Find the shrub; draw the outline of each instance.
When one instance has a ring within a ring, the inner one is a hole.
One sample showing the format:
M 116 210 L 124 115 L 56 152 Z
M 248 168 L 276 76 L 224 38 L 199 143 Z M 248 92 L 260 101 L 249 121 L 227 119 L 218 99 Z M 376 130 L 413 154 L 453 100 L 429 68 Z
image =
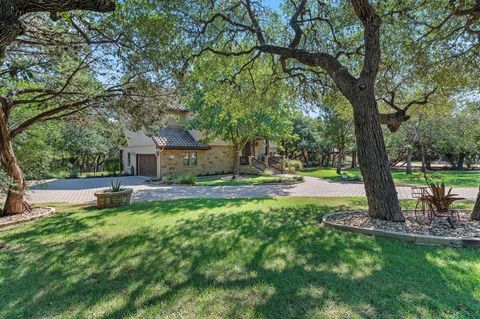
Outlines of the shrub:
M 111 157 L 113 158 L 109 158 L 105 159 L 104 164 L 105 170 L 111 174 L 113 175 L 117 173 L 116 172 L 120 171 L 120 159 L 116 157 Z
M 78 173 L 76 168 L 74 167 L 71 172 L 70 174 L 70 178 L 78 178 Z
M 303 170 L 304 167 L 303 162 L 302 162 L 298 160 L 287 160 L 286 165 L 287 163 L 287 167 L 292 168 L 292 167 L 296 170 L 294 171 L 299 171 Z
M 297 173 L 296 172 L 296 171 L 295 167 L 291 166 L 292 167 L 288 167 L 288 173 L 293 174 Z
M 273 171 L 269 169 L 265 169 L 262 174 L 262 176 L 267 176 L 265 177 L 273 176 Z
M 177 183 L 179 184 L 183 184 L 194 185 L 196 182 L 196 177 L 194 174 L 190 173 L 183 173 L 185 174 L 180 174 L 177 178 Z
M 304 177 L 302 176 L 295 176 L 293 177 L 295 181 L 304 181 Z

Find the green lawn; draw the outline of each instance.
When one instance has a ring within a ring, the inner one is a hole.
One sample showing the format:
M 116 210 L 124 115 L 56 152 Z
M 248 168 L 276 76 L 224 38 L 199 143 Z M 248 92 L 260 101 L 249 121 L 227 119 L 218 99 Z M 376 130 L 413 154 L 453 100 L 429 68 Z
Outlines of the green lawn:
M 451 170 L 449 171 L 434 171 L 428 172 L 429 179 L 433 182 L 440 182 L 444 181 L 448 187 L 480 187 L 480 170 L 474 171 L 455 171 Z M 416 171 L 410 175 L 405 174 L 405 171 L 399 170 L 392 170 L 392 174 L 395 182 L 398 185 L 426 185 L 424 177 L 422 172 Z M 335 168 L 315 168 L 313 169 L 307 169 L 301 172 L 298 172 L 298 175 L 305 176 L 310 176 L 327 179 L 336 180 L 341 180 L 341 177 L 336 172 Z M 342 171 L 347 175 L 349 180 L 360 180 L 361 174 L 358 169 L 346 169 Z
M 434 171 L 427 173 L 428 179 L 434 182 L 444 182 L 449 187 L 480 187 L 480 170 L 475 171 Z M 415 172 L 411 175 L 407 175 L 404 171 L 392 171 L 392 174 L 396 182 L 405 184 L 414 185 L 425 185 L 425 180 L 422 172 Z
M 201 176 L 197 177 L 196 185 L 205 186 L 229 186 L 250 185 L 269 184 L 273 183 L 290 182 L 298 182 L 298 177 L 292 176 L 293 177 L 265 176 L 254 176 L 256 175 L 243 176 L 236 180 L 225 180 L 221 178 L 228 177 L 232 175 L 213 175 L 211 176 Z
M 297 172 L 298 175 L 303 176 L 308 176 L 326 179 L 335 180 L 341 180 L 341 176 L 337 174 L 335 168 L 325 167 L 321 167 L 317 168 L 307 168 L 302 171 Z M 349 180 L 359 180 L 361 175 L 359 170 L 348 169 L 341 171 L 347 175 Z
M 365 199 L 354 198 L 342 199 L 284 198 L 280 199 L 253 199 L 221 200 L 205 199 L 142 203 L 123 208 L 99 211 L 93 209 L 58 207 L 65 213 L 0 233 L 0 318 L 264 318 L 480 318 L 480 257 L 478 250 L 419 246 L 378 238 L 336 231 L 322 227 L 320 220 L 325 213 L 365 205 Z

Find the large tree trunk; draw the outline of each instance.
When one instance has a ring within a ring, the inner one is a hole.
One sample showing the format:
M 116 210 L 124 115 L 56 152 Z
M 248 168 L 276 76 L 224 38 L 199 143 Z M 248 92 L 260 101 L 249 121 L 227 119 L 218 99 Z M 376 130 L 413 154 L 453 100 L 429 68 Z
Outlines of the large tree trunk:
M 15 182 L 15 185 L 11 186 L 8 192 L 6 201 L 1 215 L 7 215 L 22 214 L 24 211 L 24 197 L 25 183 L 22 171 L 17 160 L 13 150 L 13 141 L 9 134 L 5 135 L 7 131 L 4 127 L 0 135 L 0 162 L 2 167 L 10 178 Z
M 378 109 L 373 90 L 365 90 L 359 92 L 351 102 L 354 110 L 354 118 L 356 137 L 358 158 L 361 172 L 363 176 L 369 208 L 367 213 L 370 217 L 399 222 L 404 221 L 392 176 L 390 172 L 388 157 L 384 142 L 382 130 L 380 126 Z
M 478 193 L 476 202 L 471 214 L 471 219 L 474 220 L 480 221 L 480 188 Z

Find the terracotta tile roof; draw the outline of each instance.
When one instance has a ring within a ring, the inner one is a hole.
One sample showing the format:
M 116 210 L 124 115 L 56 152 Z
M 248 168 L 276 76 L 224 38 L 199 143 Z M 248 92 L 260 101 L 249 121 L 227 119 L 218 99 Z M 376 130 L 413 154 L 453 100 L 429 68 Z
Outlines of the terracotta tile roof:
M 159 136 L 154 136 L 153 139 L 155 143 L 158 148 L 175 149 L 209 149 L 210 147 L 195 140 L 191 134 L 184 128 L 180 127 L 167 127 L 162 129 Z

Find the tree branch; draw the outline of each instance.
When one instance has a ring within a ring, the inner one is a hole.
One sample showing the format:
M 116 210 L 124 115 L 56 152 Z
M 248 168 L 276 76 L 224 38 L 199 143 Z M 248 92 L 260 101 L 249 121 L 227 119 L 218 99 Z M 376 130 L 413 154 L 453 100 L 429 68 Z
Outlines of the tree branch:
M 115 2 L 112 0 L 30 0 L 2 0 L 0 7 L 0 58 L 3 57 L 6 47 L 11 43 L 20 35 L 24 33 L 25 29 L 20 19 L 24 14 L 39 12 L 48 12 L 53 13 L 77 10 L 85 10 L 99 12 L 110 12 L 115 10 Z

